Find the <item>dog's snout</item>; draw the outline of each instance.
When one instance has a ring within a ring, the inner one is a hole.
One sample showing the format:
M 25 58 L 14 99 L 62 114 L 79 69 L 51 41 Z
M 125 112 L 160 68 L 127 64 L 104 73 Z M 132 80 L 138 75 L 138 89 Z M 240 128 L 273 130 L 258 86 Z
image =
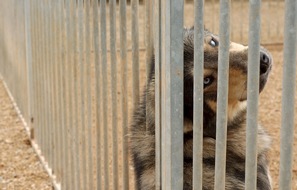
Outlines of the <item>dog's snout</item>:
M 272 63 L 270 55 L 263 51 L 260 51 L 260 74 L 263 75 L 261 74 L 266 74 L 269 70 L 271 65 L 271 61 Z

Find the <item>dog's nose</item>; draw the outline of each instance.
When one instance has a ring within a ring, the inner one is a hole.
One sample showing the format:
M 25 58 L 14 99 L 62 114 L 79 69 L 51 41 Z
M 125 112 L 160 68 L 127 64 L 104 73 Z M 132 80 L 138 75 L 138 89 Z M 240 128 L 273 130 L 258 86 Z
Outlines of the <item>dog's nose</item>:
M 271 61 L 272 63 L 271 59 L 270 55 L 269 55 L 265 52 L 261 50 L 260 53 L 260 75 L 266 74 L 269 70 L 271 65 Z

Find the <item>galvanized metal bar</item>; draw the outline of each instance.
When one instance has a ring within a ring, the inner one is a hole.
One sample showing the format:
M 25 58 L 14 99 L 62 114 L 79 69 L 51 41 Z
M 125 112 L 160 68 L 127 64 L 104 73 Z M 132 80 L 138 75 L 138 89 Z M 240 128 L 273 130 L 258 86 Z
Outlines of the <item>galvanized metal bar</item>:
M 32 82 L 31 83 L 32 86 L 30 106 L 31 112 L 30 110 L 31 115 L 30 122 L 29 120 L 31 127 L 31 137 L 37 144 L 37 131 L 38 126 L 36 125 L 37 107 L 37 87 L 36 82 L 37 78 L 36 69 L 36 27 L 37 29 L 36 22 L 36 12 L 35 8 L 36 4 L 33 0 L 28 3 L 30 7 L 30 22 L 31 42 L 31 63 L 32 61 L 31 70 L 32 75 L 31 78 Z
M 212 31 L 215 31 L 216 22 L 214 21 L 216 21 L 215 14 L 212 14 L 212 22 L 213 20 L 212 25 Z M 215 8 L 215 4 L 216 4 L 215 0 L 211 0 L 212 8 L 212 12 L 216 12 Z
M 48 73 L 49 87 L 49 101 L 48 99 L 49 107 L 48 106 L 50 114 L 48 115 L 49 119 L 50 141 L 50 157 L 51 163 L 50 168 L 52 169 L 52 173 L 53 175 L 56 171 L 56 159 L 55 161 L 56 150 L 55 131 L 55 107 L 54 103 L 55 99 L 54 94 L 54 69 L 53 71 L 54 61 L 53 52 L 55 48 L 53 46 L 53 33 L 54 35 L 53 28 L 53 19 L 52 8 L 53 10 L 52 4 L 53 0 L 51 0 L 47 2 L 48 10 L 47 19 L 48 17 L 48 26 L 47 30 L 48 34 L 48 48 L 47 46 L 48 54 L 48 66 L 49 70 L 47 71 Z
M 165 189 L 166 175 L 166 164 L 167 160 L 165 158 L 165 150 L 167 149 L 166 144 L 166 138 L 165 134 L 167 134 L 167 132 L 164 126 L 166 125 L 166 118 L 165 120 L 166 112 L 166 99 L 164 87 L 166 86 L 166 76 L 164 71 L 166 68 L 166 57 L 166 41 L 165 24 L 166 19 L 165 15 L 166 7 L 166 1 L 161 1 L 161 9 L 159 17 L 160 16 L 161 17 L 160 22 L 160 29 L 161 33 L 160 40 L 161 40 L 160 45 L 161 45 L 160 50 L 161 48 L 160 64 L 161 68 L 159 68 L 159 69 L 161 73 L 159 73 L 161 82 L 160 86 L 161 104 L 161 114 L 160 112 L 161 125 L 160 123 L 161 131 L 160 137 L 161 143 L 161 148 L 160 153 L 161 153 L 160 157 L 161 161 L 160 167 L 161 165 L 160 171 L 161 169 L 161 185 L 160 189 Z
M 36 110 L 37 104 L 37 100 L 36 96 L 37 90 L 36 81 L 37 79 L 35 69 L 36 71 L 36 65 L 35 67 L 36 59 L 36 49 L 35 51 L 36 45 L 35 47 L 36 39 L 36 20 L 35 16 L 36 12 L 35 8 L 36 4 L 33 0 L 30 3 L 30 20 L 31 26 L 30 24 L 31 34 L 31 43 L 32 67 L 32 84 L 33 88 L 32 88 L 31 107 L 31 115 L 30 122 L 32 126 L 31 131 L 31 138 L 34 139 L 35 142 L 37 142 L 36 136 L 37 134 L 36 117 L 37 113 L 36 115 L 37 108 Z
M 108 110 L 107 103 L 107 54 L 107 50 L 106 31 L 107 33 L 106 26 L 106 0 L 101 0 L 100 3 L 100 22 L 101 30 L 100 28 L 101 44 L 101 65 L 102 71 L 101 69 L 102 75 L 102 84 L 101 88 L 103 100 L 103 110 L 107 110 Z M 104 174 L 105 172 L 104 179 L 105 189 L 107 190 L 109 187 L 109 177 L 108 148 L 108 129 L 107 112 L 103 111 L 103 119 L 104 133 L 103 131 L 104 137 L 103 135 L 104 141 Z
M 70 56 L 69 63 L 70 75 L 68 79 L 70 80 L 69 85 L 70 83 L 70 89 L 69 93 L 70 103 L 69 110 L 70 108 L 70 124 L 68 134 L 69 132 L 70 147 L 69 145 L 70 151 L 70 176 L 69 176 L 71 181 L 70 185 L 71 189 L 78 188 L 73 185 L 75 184 L 71 182 L 75 180 L 75 160 L 77 156 L 77 153 L 75 147 L 76 143 L 78 139 L 76 139 L 75 133 L 78 128 L 78 124 L 77 119 L 78 116 L 77 111 L 77 94 L 78 88 L 77 90 L 78 81 L 77 74 L 78 70 L 77 61 L 77 51 L 76 53 L 77 42 L 76 38 L 77 34 L 77 17 L 76 13 L 77 7 L 77 0 L 71 0 L 70 9 L 70 26 L 69 41 L 70 54 L 67 55 Z
M 68 180 L 67 175 L 69 170 L 68 167 L 68 160 L 69 156 L 68 147 L 67 129 L 68 121 L 68 111 L 67 107 L 68 103 L 67 99 L 67 89 L 68 87 L 66 86 L 67 82 L 67 55 L 68 51 L 67 46 L 67 15 L 66 17 L 67 4 L 63 1 L 61 1 L 59 5 L 59 9 L 61 21 L 60 25 L 61 29 L 61 41 L 60 45 L 61 49 L 61 62 L 60 66 L 61 72 L 61 80 L 60 84 L 62 88 L 61 97 L 62 123 L 62 142 L 63 148 L 62 161 L 63 165 L 62 176 L 61 185 L 62 189 L 66 189 L 68 188 L 67 184 Z
M 0 46 L 0 77 L 1 83 L 3 79 L 4 69 L 3 62 L 4 64 L 4 46 Z M 4 15 L 4 10 L 1 9 L 0 14 L 0 35 L 3 36 L 4 36 L 4 23 L 3 19 Z M 4 4 L 1 0 L 0 5 L 3 9 L 4 5 Z M 3 38 L 0 38 L 0 43 L 3 44 Z
M 50 48 L 48 48 L 50 45 L 50 34 L 49 30 L 50 20 L 49 12 L 50 12 L 49 0 L 45 0 L 44 3 L 44 20 L 45 18 L 44 26 L 44 30 L 45 36 L 44 40 L 45 40 L 44 46 L 45 56 L 45 68 L 44 72 L 45 78 L 45 86 L 44 90 L 45 96 L 45 107 L 44 111 L 45 113 L 46 127 L 46 131 L 47 131 L 45 135 L 46 137 L 46 146 L 45 148 L 47 153 L 46 158 L 48 162 L 50 168 L 52 168 L 53 164 L 52 160 L 52 132 L 51 123 L 52 117 L 51 108 L 52 108 L 51 104 L 50 83 L 51 85 L 50 76 L 50 68 L 51 70 L 50 64 L 51 66 L 50 59 Z
M 53 111 L 53 132 L 54 156 L 53 154 L 54 162 L 54 174 L 57 178 L 58 173 L 59 159 L 59 152 L 58 145 L 59 147 L 58 140 L 59 140 L 58 135 L 58 113 L 57 107 L 58 109 L 58 104 L 57 102 L 58 98 L 57 93 L 58 95 L 57 82 L 57 77 L 58 79 L 57 72 L 57 54 L 56 37 L 57 35 L 55 22 L 56 24 L 56 16 L 57 16 L 55 12 L 56 10 L 56 2 L 53 0 L 51 2 L 50 0 L 51 6 L 51 14 L 52 20 L 51 18 L 52 34 L 52 41 L 51 39 L 52 47 L 52 72 L 53 70 L 52 77 L 52 95 L 53 103 L 52 101 Z
M 36 122 L 38 127 L 37 136 L 37 141 L 39 145 L 39 147 L 42 151 L 43 142 L 42 135 L 43 127 L 42 123 L 42 119 L 41 112 L 42 114 L 41 107 L 42 106 L 41 99 L 41 81 L 42 83 L 41 76 L 42 69 L 41 56 L 41 24 L 40 26 L 41 20 L 41 16 L 40 9 L 41 11 L 40 1 L 36 1 L 36 46 L 36 70 L 38 71 L 36 74 L 37 82 L 36 80 L 37 93 L 36 97 L 37 103 L 37 109 Z
M 145 39 L 146 57 L 146 87 L 149 82 L 149 78 L 151 67 L 151 62 L 153 55 L 153 34 L 152 19 L 153 17 L 152 12 L 152 2 L 154 1 L 145 1 L 145 24 L 146 28 L 145 33 Z M 147 130 L 149 126 L 148 120 L 146 120 L 146 128 Z M 149 112 L 148 108 L 150 107 L 146 106 L 146 114 Z M 146 92 L 146 102 L 148 102 L 148 95 Z
M 278 17 L 277 22 L 277 26 L 279 27 L 276 27 L 276 32 L 278 35 L 279 38 L 280 36 L 281 33 L 280 32 L 280 27 L 281 29 L 280 24 L 282 20 L 281 21 L 281 17 Z M 280 3 L 283 1 L 280 0 L 276 2 L 276 7 L 280 7 Z
M 117 101 L 117 65 L 116 39 L 116 0 L 109 0 L 110 16 L 110 48 L 111 70 L 111 75 L 112 97 L 112 140 L 113 138 L 112 147 L 112 153 L 113 159 L 112 157 L 113 163 L 112 167 L 113 179 L 112 181 L 113 185 L 113 189 L 115 190 L 119 188 L 118 181 L 119 181 L 118 172 L 118 127 L 117 120 L 118 116 Z M 134 62 L 138 59 L 137 55 L 138 51 L 137 46 L 139 43 L 135 43 L 135 49 L 131 52 L 135 51 L 137 53 L 133 55 L 133 68 L 137 67 L 137 63 Z M 138 8 L 137 5 L 133 5 L 138 3 L 134 0 L 132 3 L 132 7 L 136 9 Z M 138 35 L 137 30 L 133 36 L 132 39 L 135 37 L 137 42 L 138 42 Z M 136 19 L 133 17 L 137 15 L 136 11 L 135 9 L 131 20 Z M 137 99 L 137 89 L 134 93 L 133 98 Z M 137 82 L 133 83 L 133 89 L 137 87 Z M 132 75 L 137 75 L 138 68 L 135 74 L 135 70 Z M 132 29 L 132 33 L 139 28 Z M 133 79 L 133 81 L 138 81 L 137 77 Z M 136 22 L 134 24 L 138 26 Z
M 80 34 L 80 27 L 82 27 L 82 23 L 80 22 L 81 18 L 80 12 L 82 8 L 82 2 L 80 1 L 75 1 L 74 4 L 74 9 L 73 13 L 74 21 L 74 30 L 73 34 L 74 40 L 73 38 L 74 48 L 74 56 L 73 54 L 74 60 L 74 87 L 74 105 L 73 105 L 75 110 L 74 115 L 75 125 L 73 129 L 72 128 L 73 134 L 73 142 L 72 142 L 74 154 L 73 157 L 73 163 L 74 171 L 72 174 L 72 178 L 75 182 L 75 189 L 80 189 L 81 180 L 80 179 L 80 174 L 84 175 L 85 174 L 80 171 L 80 164 L 81 166 L 80 157 L 80 137 L 85 135 L 84 134 L 80 132 L 80 127 L 83 128 L 84 124 L 80 125 L 79 120 L 79 111 L 81 114 L 84 110 L 84 107 L 79 104 L 79 91 L 82 92 L 81 97 L 83 97 L 83 90 L 84 84 L 80 84 L 80 90 L 78 87 L 80 80 L 79 82 L 79 77 L 82 78 L 83 69 L 80 68 L 84 65 L 81 61 L 81 51 L 83 51 L 83 46 L 79 42 L 79 40 L 83 40 L 83 38 Z M 82 164 L 85 164 L 85 160 L 82 160 Z M 82 184 L 86 184 L 88 182 L 82 182 Z M 82 156 L 86 155 L 82 153 Z M 84 185 L 83 189 L 86 189 Z M 80 6 L 81 3 L 81 8 Z
M 4 46 L 0 46 L 0 75 L 1 81 L 3 80 L 4 70 L 5 70 L 4 67 L 5 58 L 4 55 L 5 54 L 4 51 Z M 4 10 L 2 10 L 0 12 L 0 35 L 3 36 L 4 36 L 4 28 L 6 28 L 2 26 L 4 26 Z M 2 7 L 2 9 L 4 9 L 4 5 L 5 6 L 3 1 L 0 2 L 0 7 Z M 0 39 L 0 43 L 3 44 L 3 40 L 5 39 L 1 38 Z
M 134 109 L 136 108 L 139 102 L 139 20 L 138 22 L 139 14 L 138 10 L 139 8 L 139 0 L 131 0 L 132 18 L 131 17 L 132 22 L 131 26 L 132 26 L 131 30 L 132 48 L 132 73 L 133 81 L 132 79 L 133 85 L 133 105 Z M 150 1 L 145 1 L 148 2 Z
M 46 141 L 47 139 L 46 145 L 47 155 L 46 160 L 47 158 L 49 166 L 51 169 L 53 165 L 52 158 L 52 133 L 51 122 L 52 118 L 51 107 L 52 109 L 51 102 L 51 93 L 50 95 L 51 89 L 50 90 L 51 82 L 50 77 L 51 69 L 51 60 L 50 62 L 51 57 L 50 52 L 50 48 L 48 48 L 50 45 L 50 34 L 49 30 L 50 20 L 49 12 L 50 12 L 49 0 L 45 0 L 44 3 L 44 11 L 45 9 L 44 16 L 45 22 L 44 26 L 45 38 L 44 48 L 45 54 L 45 68 L 44 72 L 45 76 L 45 87 L 44 91 L 45 95 L 45 116 L 47 132 L 46 133 Z
M 71 103 L 72 105 L 72 99 L 70 94 L 71 92 L 71 77 L 70 79 L 71 74 L 70 70 L 72 59 L 71 54 L 73 53 L 71 48 L 72 46 L 71 42 L 73 38 L 71 38 L 72 27 L 71 26 L 72 24 L 70 20 L 71 14 L 70 8 L 71 6 L 71 1 L 69 0 L 65 0 L 65 13 L 66 18 L 65 22 L 66 26 L 66 32 L 65 39 L 67 52 L 66 53 L 66 58 L 65 69 L 64 71 L 66 72 L 65 77 L 65 82 L 66 100 L 66 105 L 67 114 L 66 112 L 67 124 L 65 129 L 66 147 L 66 152 L 67 150 L 66 157 L 66 163 L 67 171 L 65 171 L 66 187 L 66 189 L 72 189 L 70 174 L 71 176 L 71 161 L 72 163 L 71 156 L 71 152 L 70 148 L 71 146 L 71 142 L 69 132 L 71 126 L 72 128 L 72 121 L 71 117 L 72 113 L 72 109 Z
M 128 190 L 129 188 L 129 182 L 128 153 L 127 137 L 128 131 L 128 121 L 127 88 L 127 37 L 126 30 L 127 32 L 126 21 L 126 0 L 122 0 L 119 2 L 120 8 L 120 16 L 121 14 L 120 23 L 120 49 L 121 71 L 121 77 L 122 85 L 121 83 L 122 109 L 122 118 L 123 148 L 122 146 L 123 154 L 123 158 L 122 156 L 123 162 L 122 166 L 123 182 L 123 188 L 124 190 Z
M 102 98 L 101 95 L 101 82 L 100 78 L 101 74 L 100 69 L 100 56 L 99 51 L 100 53 L 99 44 L 99 28 L 98 23 L 99 25 L 98 5 L 98 1 L 93 1 L 93 6 L 92 4 L 93 10 L 93 43 L 95 55 L 94 58 L 95 65 L 96 93 L 96 124 L 97 128 L 96 135 L 96 156 L 97 176 L 96 178 L 97 182 L 97 190 L 101 190 L 102 188 L 101 163 L 101 156 L 102 158 L 101 149 L 101 137 L 100 130 L 102 125 L 101 109 L 100 111 Z
M 184 5 L 184 1 L 178 0 L 166 0 L 164 8 L 165 10 L 162 15 L 162 20 L 166 30 L 163 30 L 162 43 L 164 44 L 165 52 L 165 58 L 162 63 L 165 65 L 165 69 L 162 69 L 162 73 L 165 77 L 165 81 L 162 80 L 162 89 L 164 93 L 165 103 L 164 108 L 166 111 L 162 113 L 162 118 L 164 121 L 162 127 L 166 133 L 162 133 L 162 141 L 165 145 L 165 149 L 162 152 L 162 163 L 164 164 L 162 168 L 162 189 L 183 189 L 183 70 L 184 66 L 183 51 L 183 27 Z
M 161 59 L 162 61 L 161 47 L 161 3 L 159 0 L 155 0 L 154 3 L 154 36 L 155 58 L 155 112 L 155 155 L 155 182 L 156 190 L 161 190 Z
M 261 0 L 250 0 L 249 3 L 249 34 L 248 65 L 248 73 L 247 96 L 247 118 L 246 141 L 246 159 L 245 188 L 246 190 L 253 189 L 257 189 L 257 143 L 258 121 L 258 111 L 259 81 L 260 65 L 259 67 L 260 59 L 260 35 L 261 17 L 260 13 L 261 9 Z
M 90 23 L 90 0 L 86 0 L 85 3 L 86 21 L 85 30 L 86 44 L 85 42 L 86 49 L 85 47 L 86 55 L 86 73 L 87 79 L 86 77 L 87 87 L 87 130 L 88 144 L 88 173 L 88 177 L 89 181 L 88 182 L 89 186 L 86 188 L 90 189 L 94 189 L 93 184 L 93 155 L 92 138 L 93 140 L 92 131 L 92 100 L 91 79 L 91 64 L 90 60 L 91 54 L 91 44 Z
M 39 15 L 38 23 L 39 32 L 38 30 L 39 37 L 38 35 L 39 42 L 38 40 L 39 48 L 39 53 L 38 51 L 39 57 L 39 71 L 40 69 L 39 76 L 39 88 L 40 86 L 39 93 L 39 111 L 40 129 L 40 134 L 41 144 L 40 148 L 43 152 L 44 150 L 44 145 L 45 139 L 43 138 L 45 129 L 43 117 L 43 101 L 42 103 L 43 97 L 43 84 L 44 82 L 42 76 L 43 78 L 43 58 L 45 58 L 41 55 L 43 55 L 43 37 L 43 28 L 41 24 L 42 22 L 43 24 L 42 7 L 42 2 L 40 1 L 38 1 L 38 17 Z M 45 152 L 42 153 L 45 154 Z
M 267 22 L 266 22 L 268 26 L 267 33 L 268 38 L 270 39 L 271 37 L 271 21 L 270 23 L 271 14 L 272 10 L 271 12 L 271 1 L 266 2 L 268 3 L 268 10 L 266 14 L 267 16 Z
M 58 155 L 57 159 L 58 159 L 57 181 L 61 183 L 62 181 L 63 161 L 63 138 L 62 133 L 63 123 L 63 119 L 62 104 L 63 106 L 62 99 L 62 87 L 63 89 L 62 82 L 62 77 L 61 68 L 62 60 L 61 62 L 62 54 L 62 45 L 61 40 L 62 42 L 61 34 L 62 30 L 61 29 L 62 18 L 61 14 L 61 4 L 59 0 L 55 0 L 55 12 L 54 14 L 56 15 L 55 20 L 55 30 L 56 36 L 55 40 L 56 48 L 56 71 L 57 77 L 56 75 L 57 95 L 56 93 L 57 101 L 57 132 L 57 136 L 58 148 L 57 146 L 58 151 Z
M 202 190 L 203 180 L 203 90 L 204 84 L 203 86 L 204 66 L 204 0 L 195 0 L 194 4 L 195 10 L 194 41 L 194 99 L 193 126 L 193 190 Z
M 47 36 L 46 35 L 46 28 L 45 26 L 47 25 L 46 18 L 46 11 L 45 1 L 43 2 L 41 2 L 41 8 L 42 12 L 41 14 L 42 18 L 42 22 L 43 24 L 41 29 L 42 31 L 42 55 L 42 78 L 43 82 L 42 89 L 42 97 L 41 102 L 43 106 L 42 109 L 43 130 L 43 140 L 44 138 L 43 147 L 44 155 L 47 162 L 49 162 L 49 149 L 48 151 L 49 144 L 48 146 L 49 138 L 48 121 L 46 115 L 47 117 L 47 109 L 46 111 L 47 105 L 47 94 L 46 92 L 48 88 L 47 87 L 47 60 L 46 43 Z
M 27 0 L 23 3 L 25 3 L 24 9 L 25 13 L 25 28 L 26 52 L 26 57 L 27 75 L 28 95 L 28 100 L 27 98 L 28 104 L 28 112 L 29 118 L 30 120 L 26 122 L 29 126 L 30 130 L 31 133 L 33 130 L 33 124 L 31 123 L 31 119 L 33 116 L 33 110 L 34 104 L 32 99 L 33 97 L 34 92 L 33 83 L 33 77 L 32 66 L 33 68 L 32 59 L 32 36 L 31 38 L 32 32 L 32 28 L 31 30 L 32 25 L 32 21 L 31 17 L 32 13 L 30 0 Z
M 58 132 L 59 126 L 59 122 L 58 118 L 59 118 L 58 110 L 59 106 L 58 99 L 58 70 L 58 61 L 57 54 L 58 56 L 57 35 L 57 24 L 56 26 L 57 20 L 57 2 L 55 0 L 51 1 L 51 10 L 52 22 L 51 20 L 52 26 L 52 39 L 53 57 L 52 61 L 53 73 L 52 78 L 53 76 L 53 88 L 52 86 L 53 94 L 53 108 L 54 112 L 53 123 L 54 130 L 53 131 L 53 140 L 55 145 L 54 158 L 55 167 L 54 169 L 54 173 L 57 178 L 59 178 L 60 172 L 60 167 L 59 169 L 60 163 L 60 157 L 59 152 L 60 154 L 59 147 L 60 146 L 59 139 L 60 141 L 59 134 L 59 130 Z
M 280 190 L 292 190 L 292 177 L 293 155 L 294 132 L 295 122 L 294 124 L 295 110 L 295 103 L 296 75 L 296 50 L 297 20 L 297 5 L 296 1 L 292 0 L 285 0 L 285 16 L 284 20 L 285 24 L 284 37 L 284 63 L 283 76 L 282 107 L 282 118 L 281 139 L 280 162 L 280 173 L 279 184 Z
M 81 178 L 82 179 L 81 184 L 83 189 L 86 189 L 87 180 L 86 169 L 87 171 L 86 164 L 86 138 L 85 131 L 86 133 L 85 122 L 85 87 L 85 64 L 83 60 L 84 60 L 84 41 L 85 37 L 84 32 L 84 19 L 83 0 L 79 0 L 78 3 L 78 20 L 79 26 L 78 33 L 79 31 L 78 39 L 78 43 L 77 50 L 79 53 L 80 76 L 80 92 L 81 102 L 80 109 L 81 109 L 80 113 L 81 125 L 80 123 L 81 129 L 77 129 L 76 134 L 78 140 L 80 136 L 81 142 L 81 151 L 82 155 L 81 160 L 82 165 Z M 79 162 L 79 157 L 77 157 L 77 162 Z M 79 148 L 79 143 L 77 145 Z
M 25 109 L 25 102 L 24 100 L 27 94 L 25 92 L 23 96 L 21 96 L 20 93 L 16 93 L 20 90 L 24 90 L 22 91 L 26 92 L 27 89 L 23 87 L 26 87 L 26 83 L 22 83 L 22 81 L 27 81 L 26 78 L 26 72 L 22 72 L 20 71 L 25 70 L 26 67 L 23 67 L 27 64 L 21 64 L 25 57 L 22 56 L 22 50 L 23 52 L 25 48 L 25 44 L 23 42 L 23 44 L 19 46 L 22 48 L 17 48 L 17 55 L 16 53 L 17 60 L 16 64 L 18 65 L 17 69 L 19 76 L 20 80 L 21 79 L 19 83 L 15 84 L 17 88 L 16 89 L 15 95 L 14 95 L 17 101 L 19 109 L 23 112 L 23 115 L 26 119 L 27 109 Z M 20 43 L 21 39 L 22 39 L 25 37 L 25 33 L 23 25 L 25 21 L 24 8 L 24 1 L 20 2 L 19 1 L 19 4 L 16 3 L 15 5 L 18 5 L 17 11 L 17 26 L 16 28 L 20 31 L 21 31 L 17 36 L 17 43 Z
M 243 22 L 240 22 L 240 40 L 242 43 L 243 39 Z M 241 8 L 240 6 L 241 10 L 243 10 L 243 1 L 245 0 L 240 0 L 240 4 Z
M 229 13 L 230 7 L 230 0 L 220 0 L 220 29 L 219 33 L 220 41 L 219 49 L 218 66 L 218 84 L 217 107 L 216 130 L 216 144 L 215 167 L 215 190 L 221 189 L 225 187 L 225 181 L 226 159 L 226 147 L 227 125 L 227 116 L 228 92 L 229 70 L 229 54 L 230 32 L 230 17 Z

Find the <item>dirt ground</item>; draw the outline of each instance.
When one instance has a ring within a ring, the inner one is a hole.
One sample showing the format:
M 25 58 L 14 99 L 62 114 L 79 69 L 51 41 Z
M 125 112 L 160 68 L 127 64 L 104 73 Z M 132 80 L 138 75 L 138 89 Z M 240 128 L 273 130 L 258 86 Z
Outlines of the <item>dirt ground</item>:
M 0 190 L 31 190 L 52 189 L 51 181 L 40 162 L 31 145 L 27 134 L 22 123 L 15 110 L 4 87 L 3 83 L 0 79 L 0 148 Z

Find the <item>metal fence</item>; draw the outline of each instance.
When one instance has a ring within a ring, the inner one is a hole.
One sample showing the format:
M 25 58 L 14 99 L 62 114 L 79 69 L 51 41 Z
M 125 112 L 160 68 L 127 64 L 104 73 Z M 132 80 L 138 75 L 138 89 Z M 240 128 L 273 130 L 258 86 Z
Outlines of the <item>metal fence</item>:
M 183 76 L 175 73 L 183 73 L 183 26 L 195 25 L 195 77 L 195 82 L 194 115 L 199 117 L 194 117 L 194 136 L 195 156 L 202 150 L 202 109 L 203 105 L 202 96 L 203 54 L 203 26 L 220 35 L 219 68 L 219 84 L 217 130 L 217 144 L 215 190 L 224 188 L 227 120 L 226 115 L 228 83 L 229 40 L 249 44 L 249 63 L 258 62 L 260 38 L 262 44 L 284 44 L 284 66 L 281 147 L 281 161 L 279 186 L 283 189 L 291 189 L 294 118 L 294 100 L 296 68 L 296 4 L 295 0 L 279 1 L 236 0 L 206 1 L 201 0 L 189 1 L 176 0 L 158 1 L 144 1 L 132 0 L 127 4 L 126 0 L 93 1 L 89 0 L 27 0 L 23 1 L 13 0 L 8 1 L 0 0 L 0 72 L 27 126 L 30 130 L 33 144 L 45 167 L 53 179 L 55 188 L 60 189 L 134 189 L 133 169 L 130 165 L 127 142 L 128 127 L 133 109 L 141 99 L 140 87 L 144 86 L 148 78 L 151 56 L 155 54 L 156 92 L 156 180 L 157 188 L 168 189 L 182 189 L 183 185 L 183 97 Z M 247 152 L 246 189 L 256 189 L 256 139 L 258 107 L 259 67 L 255 64 L 249 64 L 248 109 Z M 202 188 L 202 158 L 194 156 L 194 186 Z

